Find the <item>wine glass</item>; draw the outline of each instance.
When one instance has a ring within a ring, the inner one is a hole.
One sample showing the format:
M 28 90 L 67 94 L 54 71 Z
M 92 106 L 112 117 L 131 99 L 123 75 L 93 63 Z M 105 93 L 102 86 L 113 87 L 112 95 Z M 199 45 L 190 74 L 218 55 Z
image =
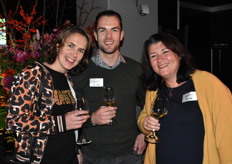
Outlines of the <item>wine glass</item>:
M 152 109 L 151 110 L 151 116 L 155 117 L 156 119 L 160 119 L 167 115 L 168 111 L 166 105 L 166 101 L 167 101 L 166 99 L 161 97 L 157 97 L 154 103 L 154 105 Z M 145 140 L 150 143 L 157 143 L 159 139 L 158 138 L 155 134 L 155 130 L 153 129 L 151 133 L 145 136 Z
M 88 110 L 86 104 L 84 97 L 78 96 L 77 99 L 77 110 Z M 79 132 L 80 132 L 79 136 L 83 136 L 82 137 L 82 139 L 79 137 L 78 138 L 77 145 L 82 145 L 91 143 L 93 141 L 85 139 L 83 131 L 83 127 L 82 127 Z
M 106 86 L 104 89 L 104 97 L 105 105 L 108 106 L 114 107 L 115 105 L 115 101 L 114 88 L 109 86 Z M 116 118 L 112 118 L 110 123 L 107 125 L 115 125 L 117 123 L 115 119 Z

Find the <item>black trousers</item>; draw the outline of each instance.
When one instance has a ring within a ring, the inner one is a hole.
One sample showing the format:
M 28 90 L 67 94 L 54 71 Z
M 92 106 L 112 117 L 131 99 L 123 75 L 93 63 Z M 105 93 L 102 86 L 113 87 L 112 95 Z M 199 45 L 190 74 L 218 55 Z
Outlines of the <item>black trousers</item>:
M 132 152 L 118 157 L 110 158 L 105 158 L 99 157 L 95 158 L 90 156 L 87 156 L 83 154 L 82 153 L 83 157 L 83 164 L 140 164 L 144 163 L 142 161 L 142 157 L 144 156 L 136 154 L 135 152 Z

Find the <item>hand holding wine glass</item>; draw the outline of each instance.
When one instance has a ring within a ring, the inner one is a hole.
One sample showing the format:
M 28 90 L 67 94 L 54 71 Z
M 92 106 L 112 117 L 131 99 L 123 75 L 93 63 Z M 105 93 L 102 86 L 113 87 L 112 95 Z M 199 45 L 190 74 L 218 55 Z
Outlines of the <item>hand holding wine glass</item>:
M 104 97 L 105 105 L 108 106 L 114 107 L 115 105 L 115 97 L 114 88 L 109 86 L 106 86 L 104 89 Z M 116 122 L 115 118 L 112 118 L 110 123 L 107 125 L 115 125 L 116 123 Z
M 167 100 L 161 97 L 157 97 L 157 99 L 155 100 L 153 108 L 151 110 L 151 116 L 152 116 L 157 119 L 161 119 L 162 118 L 166 115 L 167 115 L 168 111 L 166 107 L 166 102 Z M 145 140 L 151 143 L 157 143 L 159 139 L 158 138 L 155 134 L 155 130 L 153 129 L 151 133 L 145 136 Z

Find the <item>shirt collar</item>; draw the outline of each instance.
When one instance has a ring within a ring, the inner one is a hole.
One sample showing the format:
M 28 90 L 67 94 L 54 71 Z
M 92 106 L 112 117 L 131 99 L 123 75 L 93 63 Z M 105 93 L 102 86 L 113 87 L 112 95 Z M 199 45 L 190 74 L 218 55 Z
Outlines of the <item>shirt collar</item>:
M 109 69 L 113 69 L 117 67 L 121 62 L 123 63 L 127 63 L 126 62 L 123 56 L 120 54 L 119 55 L 118 59 L 115 65 L 111 66 L 108 66 L 100 57 L 98 53 L 97 53 L 91 57 L 91 60 L 97 65 L 104 68 Z

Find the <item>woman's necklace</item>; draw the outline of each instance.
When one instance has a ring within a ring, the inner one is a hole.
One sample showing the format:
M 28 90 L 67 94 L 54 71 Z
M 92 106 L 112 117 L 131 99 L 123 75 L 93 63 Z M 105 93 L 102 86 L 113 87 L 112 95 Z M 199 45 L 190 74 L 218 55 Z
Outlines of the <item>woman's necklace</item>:
M 174 88 L 171 88 L 167 87 L 167 88 L 169 91 L 168 96 L 169 98 L 172 97 L 173 94 L 172 91 Z

